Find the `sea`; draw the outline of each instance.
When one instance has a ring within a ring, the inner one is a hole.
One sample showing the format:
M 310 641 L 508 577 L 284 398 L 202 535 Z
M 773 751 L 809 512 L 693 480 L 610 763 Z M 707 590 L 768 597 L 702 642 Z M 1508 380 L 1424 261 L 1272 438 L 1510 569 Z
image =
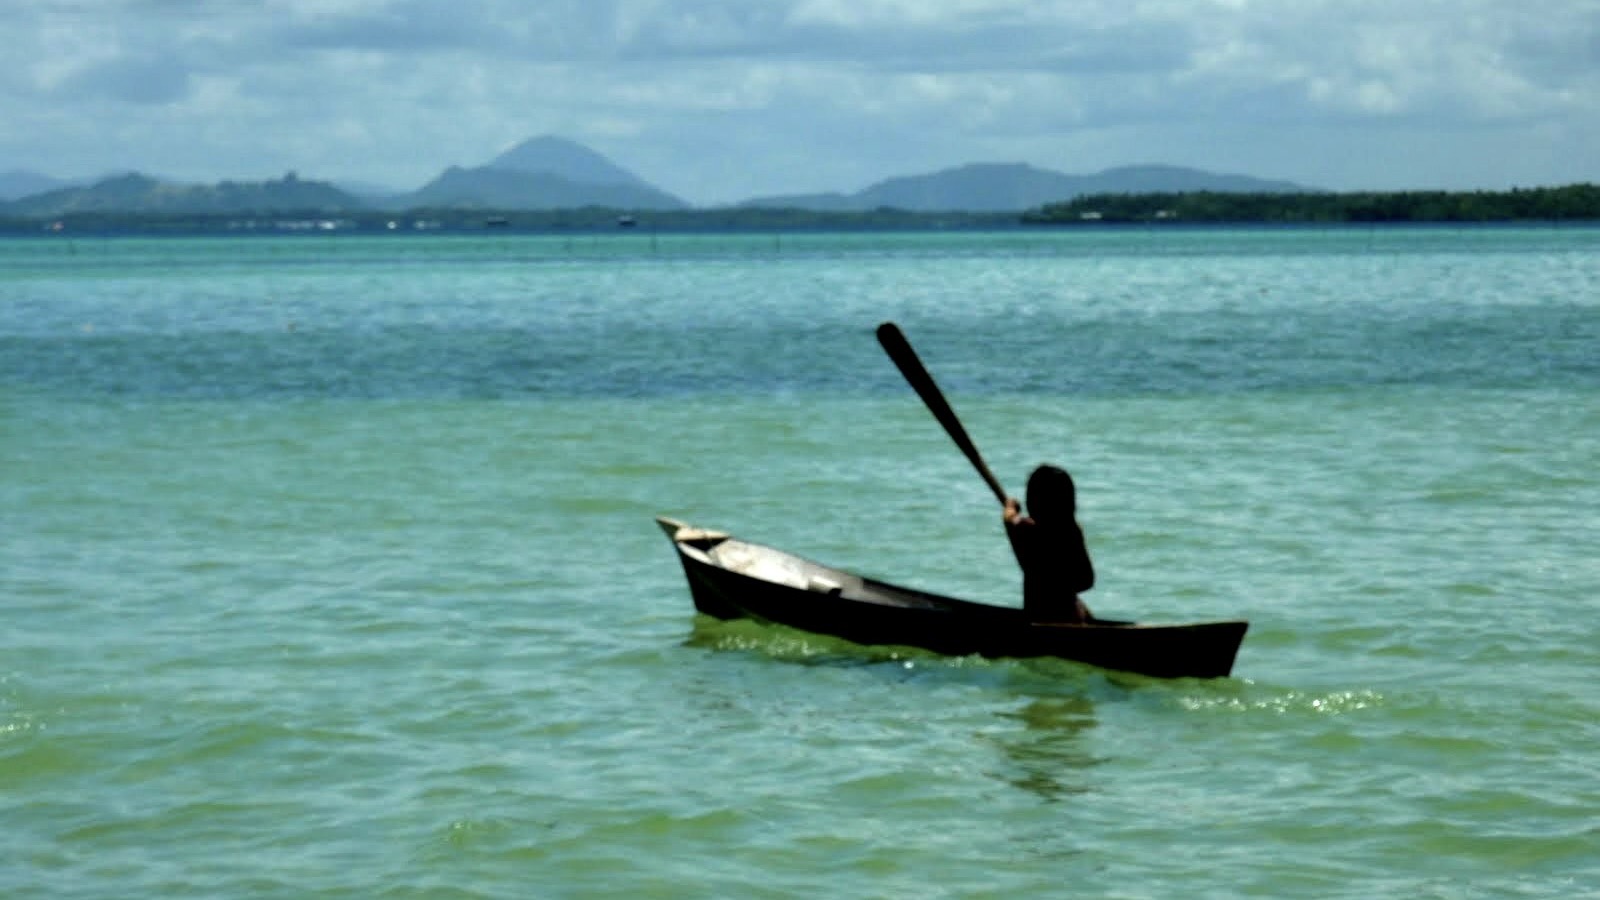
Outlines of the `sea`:
M 0 897 L 21 898 L 1463 898 L 1600 897 L 1600 226 L 1212 228 L 1180 226 L 898 233 L 432 232 L 121 236 L 63 234 L 0 237 Z M 1020 604 L 1020 579 L 994 497 L 876 345 L 875 326 L 900 324 L 1003 485 L 1019 495 L 1031 467 L 1049 461 L 1073 471 L 1099 584 L 1084 599 L 1098 615 L 1155 622 L 1250 620 L 1232 678 L 1159 680 L 1062 661 L 947 657 L 696 615 L 672 548 L 651 519 L 663 514 L 900 584 L 997 604 Z

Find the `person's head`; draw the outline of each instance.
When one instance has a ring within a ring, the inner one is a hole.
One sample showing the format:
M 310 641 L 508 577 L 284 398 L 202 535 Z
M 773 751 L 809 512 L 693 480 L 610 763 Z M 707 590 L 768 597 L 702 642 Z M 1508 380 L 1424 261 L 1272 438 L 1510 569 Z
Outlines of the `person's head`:
M 1047 464 L 1038 466 L 1031 474 L 1026 489 L 1028 514 L 1036 521 L 1044 523 L 1072 520 L 1076 514 L 1075 485 L 1070 475 L 1062 468 Z

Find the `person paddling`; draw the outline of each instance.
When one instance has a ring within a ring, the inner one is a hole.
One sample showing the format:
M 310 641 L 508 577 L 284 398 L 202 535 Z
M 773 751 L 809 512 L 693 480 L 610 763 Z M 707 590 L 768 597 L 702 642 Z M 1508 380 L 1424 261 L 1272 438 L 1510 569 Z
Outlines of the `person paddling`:
M 1038 466 L 1029 477 L 1026 490 L 1028 516 L 1023 516 L 1021 505 L 1015 497 L 1006 497 L 1003 514 L 1006 531 L 1023 573 L 1024 608 L 1034 621 L 1081 623 L 1092 621 L 1093 615 L 1078 595 L 1094 586 L 1094 572 L 1082 531 L 1076 520 L 1075 485 L 1069 473 L 1060 467 L 1046 464 Z

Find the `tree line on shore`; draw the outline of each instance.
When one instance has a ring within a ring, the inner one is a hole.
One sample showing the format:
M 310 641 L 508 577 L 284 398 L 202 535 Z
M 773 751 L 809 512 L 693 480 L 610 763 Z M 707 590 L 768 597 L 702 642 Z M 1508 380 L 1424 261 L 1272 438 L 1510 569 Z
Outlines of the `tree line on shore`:
M 1473 223 L 1600 220 L 1600 184 L 1579 184 L 1559 187 L 1467 192 L 1425 191 L 1327 193 L 1235 193 L 1201 192 L 1086 195 L 1025 213 L 1022 221 L 1038 225 L 1151 222 L 1303 224 L 1370 223 Z

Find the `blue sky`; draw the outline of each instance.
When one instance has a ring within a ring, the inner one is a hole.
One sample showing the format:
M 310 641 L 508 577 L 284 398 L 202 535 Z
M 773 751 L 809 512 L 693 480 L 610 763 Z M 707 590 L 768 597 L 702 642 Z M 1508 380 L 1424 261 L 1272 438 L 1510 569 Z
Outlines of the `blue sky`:
M 1165 163 L 1284 179 L 1332 189 L 1493 188 L 1600 181 L 1600 0 L 1031 0 L 0 0 L 0 167 L 78 178 L 129 169 L 186 180 L 259 179 L 284 174 L 416 188 L 448 165 L 478 165 L 525 138 L 551 133 L 579 141 L 697 205 L 723 203 L 763 194 L 858 189 L 879 179 L 975 162 L 1023 162 L 1076 174 L 1127 164 Z

